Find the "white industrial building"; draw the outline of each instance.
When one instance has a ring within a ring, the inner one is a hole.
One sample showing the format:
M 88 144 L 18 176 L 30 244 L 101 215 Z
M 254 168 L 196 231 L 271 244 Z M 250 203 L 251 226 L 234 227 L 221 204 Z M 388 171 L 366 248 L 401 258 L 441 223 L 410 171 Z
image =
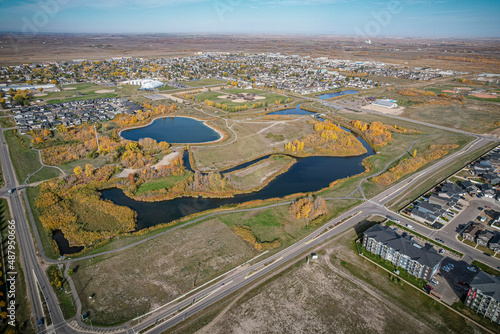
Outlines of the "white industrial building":
M 142 90 L 151 90 L 155 89 L 164 85 L 163 83 L 157 80 L 151 79 L 135 79 L 124 82 L 125 84 L 136 85 L 140 85 Z
M 398 106 L 398 105 L 395 100 L 389 99 L 378 99 L 371 103 L 374 105 L 380 106 L 388 108 L 397 108 Z

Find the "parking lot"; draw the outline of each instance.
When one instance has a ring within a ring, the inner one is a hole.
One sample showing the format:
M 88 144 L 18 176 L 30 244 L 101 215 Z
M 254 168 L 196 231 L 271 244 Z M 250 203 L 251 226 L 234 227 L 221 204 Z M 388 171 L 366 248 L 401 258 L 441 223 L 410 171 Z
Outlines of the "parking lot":
M 464 261 L 457 260 L 452 258 L 447 257 L 443 260 L 440 272 L 434 277 L 438 281 L 437 285 L 430 284 L 441 297 L 442 301 L 450 305 L 457 301 L 468 290 L 464 284 L 459 284 L 459 282 L 469 284 L 478 273 L 467 269 L 470 265 Z M 464 291 L 459 291 L 460 287 Z

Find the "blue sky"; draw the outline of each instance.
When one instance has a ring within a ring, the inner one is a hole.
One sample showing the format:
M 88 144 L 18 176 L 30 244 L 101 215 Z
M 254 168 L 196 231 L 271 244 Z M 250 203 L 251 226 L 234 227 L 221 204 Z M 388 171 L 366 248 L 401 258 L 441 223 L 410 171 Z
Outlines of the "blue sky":
M 0 0 L 0 31 L 7 32 L 134 33 L 233 33 L 354 35 L 369 38 L 380 36 L 452 37 L 500 37 L 500 0 L 391 0 L 387 1 L 375 0 L 240 0 L 17 0 Z

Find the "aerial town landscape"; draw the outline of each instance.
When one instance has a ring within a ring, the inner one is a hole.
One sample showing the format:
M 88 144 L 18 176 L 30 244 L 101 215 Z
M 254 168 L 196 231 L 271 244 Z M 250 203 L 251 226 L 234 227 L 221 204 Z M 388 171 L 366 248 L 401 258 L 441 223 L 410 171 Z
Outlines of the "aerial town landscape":
M 284 0 L 114 1 L 21 0 L 0 2 L 0 333 L 500 333 L 500 3 L 482 0 L 478 6 L 466 1 L 295 1 Z

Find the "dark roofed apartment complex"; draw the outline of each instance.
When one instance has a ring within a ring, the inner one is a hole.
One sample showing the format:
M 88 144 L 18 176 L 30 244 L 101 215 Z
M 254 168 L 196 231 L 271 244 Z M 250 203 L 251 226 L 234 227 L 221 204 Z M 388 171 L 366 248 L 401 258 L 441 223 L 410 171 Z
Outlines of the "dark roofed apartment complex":
M 401 235 L 395 232 L 392 228 L 380 225 L 376 225 L 364 232 L 362 245 L 370 252 L 381 256 L 382 258 L 391 262 L 396 266 L 406 270 L 410 274 L 416 277 L 429 281 L 439 269 L 443 257 L 437 253 L 432 246 L 428 245 L 423 246 L 416 243 L 407 235 Z
M 466 306 L 472 309 L 477 313 L 489 318 L 496 323 L 500 323 L 500 277 L 490 275 L 480 271 L 470 284 L 470 286 L 465 303 Z

